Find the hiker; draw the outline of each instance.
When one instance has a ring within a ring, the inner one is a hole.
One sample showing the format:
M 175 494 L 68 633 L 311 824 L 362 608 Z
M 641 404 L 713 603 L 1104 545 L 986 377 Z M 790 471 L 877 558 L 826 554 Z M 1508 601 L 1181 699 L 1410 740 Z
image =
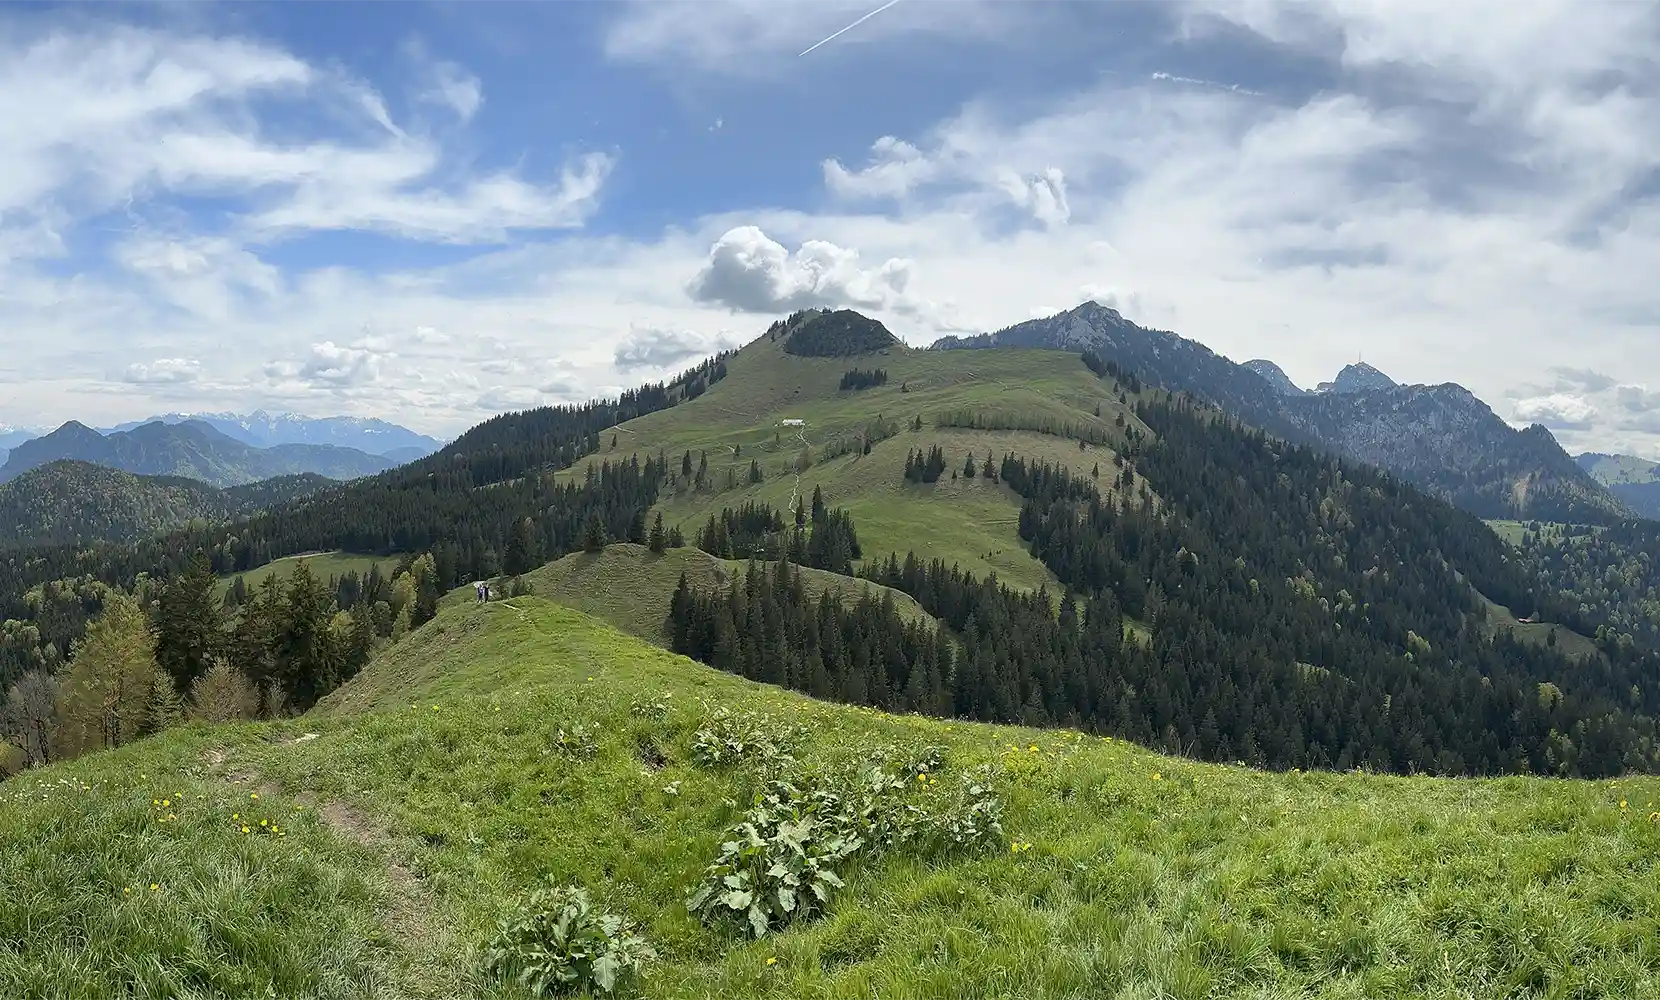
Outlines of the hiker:
M 487 585 L 481 581 L 475 583 L 475 594 L 478 603 L 484 603 L 487 598 Z

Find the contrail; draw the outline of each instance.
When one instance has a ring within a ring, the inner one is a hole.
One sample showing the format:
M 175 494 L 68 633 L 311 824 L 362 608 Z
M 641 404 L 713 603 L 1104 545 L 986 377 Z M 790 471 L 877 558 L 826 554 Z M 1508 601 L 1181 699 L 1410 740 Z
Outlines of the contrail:
M 806 55 L 896 4 L 900 0 L 888 0 L 888 2 L 864 15 L 850 24 L 816 43 L 800 53 L 798 57 Z

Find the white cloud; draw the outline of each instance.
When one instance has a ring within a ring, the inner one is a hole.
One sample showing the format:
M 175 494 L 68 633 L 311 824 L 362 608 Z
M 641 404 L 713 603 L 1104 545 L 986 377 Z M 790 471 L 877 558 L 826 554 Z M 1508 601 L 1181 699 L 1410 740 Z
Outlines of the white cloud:
M 479 79 L 453 63 L 438 61 L 433 67 L 436 79 L 432 88 L 423 93 L 423 99 L 450 108 L 462 121 L 471 120 L 483 103 L 482 86 Z
M 862 266 L 858 252 L 823 240 L 808 240 L 792 253 L 755 226 L 739 226 L 725 232 L 710 248 L 707 261 L 687 290 L 695 301 L 725 306 L 735 312 L 780 313 L 815 307 L 855 307 L 916 311 L 919 303 L 906 293 L 913 267 L 911 260 L 891 258 L 875 269 Z
M 884 136 L 873 143 L 870 164 L 852 171 L 833 158 L 823 161 L 822 167 L 826 184 L 833 194 L 845 198 L 898 198 L 906 196 L 915 188 L 939 175 L 941 167 L 937 161 L 923 155 L 917 147 L 891 136 Z
M 1553 430 L 1584 430 L 1592 427 L 1598 414 L 1596 408 L 1584 398 L 1564 393 L 1559 393 L 1545 396 L 1517 400 L 1512 408 L 1515 420 L 1525 423 L 1539 423 Z
M 397 127 L 380 95 L 366 84 L 258 42 L 119 27 L 81 27 L 42 34 L 0 32 L 0 146 L 7 150 L 7 168 L 0 176 L 0 234 L 36 220 L 48 208 L 84 219 L 119 207 L 131 199 L 199 195 L 245 200 L 230 216 L 231 234 L 244 239 L 271 239 L 309 231 L 353 228 L 448 242 L 499 242 L 512 230 L 569 228 L 585 221 L 611 166 L 611 158 L 595 152 L 577 157 L 549 184 L 501 171 L 473 175 L 449 172 L 438 140 Z M 478 108 L 477 79 L 439 67 L 439 93 L 464 118 Z M 277 107 L 311 113 L 306 131 L 262 129 L 260 116 Z
M 362 341 L 352 346 L 338 345 L 331 341 L 312 344 L 304 356 L 297 360 L 281 360 L 268 363 L 265 367 L 266 376 L 276 383 L 297 383 L 314 387 L 341 389 L 363 385 L 379 378 L 385 362 L 396 355 L 375 349 Z
M 194 382 L 201 377 L 202 371 L 200 362 L 194 359 L 178 358 L 163 358 L 149 363 L 133 363 L 126 368 L 123 379 L 130 383 L 140 385 L 162 385 Z
M 1024 177 L 1012 172 L 1005 173 L 1002 179 L 1002 186 L 1016 205 L 1030 212 L 1034 219 L 1046 226 L 1064 225 L 1070 217 L 1071 211 L 1067 201 L 1065 178 L 1061 170 L 1051 167 L 1036 176 Z
M 736 345 L 724 336 L 710 337 L 690 331 L 647 328 L 633 330 L 615 349 L 613 363 L 617 371 L 626 373 L 647 369 L 664 369 L 695 358 L 711 355 Z

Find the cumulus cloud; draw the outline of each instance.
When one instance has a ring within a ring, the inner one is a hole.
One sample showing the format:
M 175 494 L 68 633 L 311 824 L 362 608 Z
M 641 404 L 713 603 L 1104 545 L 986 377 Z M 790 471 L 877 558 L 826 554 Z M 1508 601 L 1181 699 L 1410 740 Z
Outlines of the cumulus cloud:
M 1541 424 L 1552 430 L 1584 430 L 1593 426 L 1598 413 L 1594 405 L 1579 396 L 1562 393 L 1555 393 L 1550 395 L 1517 400 L 1513 407 L 1514 418 L 1519 422 Z
M 265 374 L 273 381 L 297 382 L 315 387 L 340 389 L 362 385 L 379 379 L 383 365 L 392 355 L 388 352 L 374 350 L 362 342 L 348 346 L 326 341 L 312 345 L 304 357 L 297 360 L 275 361 L 265 365 Z
M 731 342 L 723 337 L 709 337 L 690 331 L 647 328 L 635 329 L 614 351 L 613 364 L 619 372 L 629 372 L 645 369 L 662 369 L 698 357 L 714 354 L 731 346 Z
M 126 382 L 139 385 L 164 385 L 194 382 L 201 377 L 201 366 L 198 360 L 184 358 L 164 358 L 148 363 L 135 363 L 128 366 L 123 377 Z
M 942 168 L 938 160 L 924 155 L 916 146 L 892 136 L 884 136 L 873 144 L 869 163 L 861 168 L 850 170 L 835 158 L 823 160 L 822 167 L 825 184 L 833 194 L 845 198 L 899 198 L 940 175 Z
M 862 266 L 858 252 L 823 240 L 808 240 L 792 253 L 755 226 L 741 226 L 728 230 L 712 245 L 705 264 L 686 290 L 695 301 L 725 306 L 735 312 L 776 313 L 819 307 L 854 307 L 914 311 L 918 304 L 906 293 L 913 269 L 912 261 L 893 257 L 874 269 Z

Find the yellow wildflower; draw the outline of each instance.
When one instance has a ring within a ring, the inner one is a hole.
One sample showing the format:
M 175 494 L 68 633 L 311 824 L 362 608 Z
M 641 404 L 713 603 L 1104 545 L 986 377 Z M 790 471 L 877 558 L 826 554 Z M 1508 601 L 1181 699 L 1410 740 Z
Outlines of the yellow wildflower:
M 776 965 L 778 961 L 776 957 L 769 956 L 766 960 L 766 965 L 771 966 Z
M 1158 772 L 1153 772 L 1151 776 L 1151 780 L 1156 781 L 1162 781 L 1162 775 Z
M 270 825 L 268 819 L 261 819 L 261 825 L 262 827 Z
M 152 891 L 159 891 L 159 883 L 152 883 L 150 887 Z
M 250 833 L 250 828 L 245 825 L 241 827 L 241 833 L 245 835 Z

